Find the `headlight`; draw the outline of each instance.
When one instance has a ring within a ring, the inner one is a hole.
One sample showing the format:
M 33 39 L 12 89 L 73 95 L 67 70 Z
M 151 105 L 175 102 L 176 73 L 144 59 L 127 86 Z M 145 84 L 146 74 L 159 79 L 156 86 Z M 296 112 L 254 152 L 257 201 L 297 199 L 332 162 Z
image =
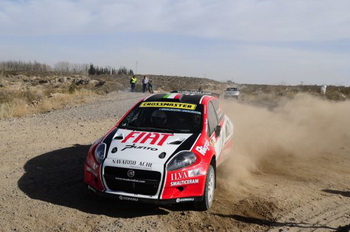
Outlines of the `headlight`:
M 103 159 L 104 161 L 106 150 L 106 145 L 105 143 L 101 143 L 98 145 L 97 146 L 95 150 L 95 157 L 98 162 L 98 163 L 102 163 Z
M 183 168 L 191 165 L 195 162 L 197 158 L 195 154 L 194 153 L 185 151 L 186 152 L 181 152 L 174 157 L 169 163 L 166 170 L 171 171 Z

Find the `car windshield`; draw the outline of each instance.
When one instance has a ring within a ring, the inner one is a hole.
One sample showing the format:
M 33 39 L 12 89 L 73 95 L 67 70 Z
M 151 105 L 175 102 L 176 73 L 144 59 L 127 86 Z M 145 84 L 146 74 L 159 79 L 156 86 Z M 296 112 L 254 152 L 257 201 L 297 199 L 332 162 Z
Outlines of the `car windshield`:
M 238 89 L 236 88 L 227 88 L 227 91 L 238 91 Z
M 201 132 L 202 126 L 202 113 L 203 105 L 197 105 L 195 110 L 183 109 L 179 108 L 163 107 L 140 107 L 140 105 L 129 112 L 129 113 L 122 121 L 119 125 L 119 128 L 134 130 L 149 131 L 157 131 L 173 133 L 192 133 Z

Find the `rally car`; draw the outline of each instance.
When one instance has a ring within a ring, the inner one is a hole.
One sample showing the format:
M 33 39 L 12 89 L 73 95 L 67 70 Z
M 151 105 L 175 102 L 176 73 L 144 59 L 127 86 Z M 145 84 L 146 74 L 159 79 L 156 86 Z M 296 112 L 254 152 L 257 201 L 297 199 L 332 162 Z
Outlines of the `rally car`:
M 229 152 L 232 145 L 233 125 L 229 118 L 223 113 L 217 98 L 207 95 L 197 94 L 169 93 L 152 95 L 141 100 L 123 116 L 109 132 L 91 145 L 84 165 L 84 181 L 92 191 L 100 195 L 115 197 L 120 200 L 140 202 L 147 202 L 161 204 L 172 204 L 184 202 L 192 202 L 195 207 L 200 210 L 205 210 L 211 207 L 214 197 L 214 190 L 216 186 L 216 171 L 218 166 L 229 156 Z

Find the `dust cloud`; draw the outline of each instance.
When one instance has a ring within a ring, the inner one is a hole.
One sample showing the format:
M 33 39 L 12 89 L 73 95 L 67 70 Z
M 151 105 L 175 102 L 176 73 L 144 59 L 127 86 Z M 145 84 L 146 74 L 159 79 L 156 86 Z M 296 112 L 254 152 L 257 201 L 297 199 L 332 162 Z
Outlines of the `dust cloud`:
M 238 191 L 244 190 L 244 184 L 251 183 L 251 174 L 255 172 L 260 172 L 259 166 L 263 160 L 271 159 L 283 168 L 289 164 L 283 163 L 283 157 L 290 157 L 307 162 L 323 155 L 336 155 L 339 150 L 346 149 L 345 145 L 350 139 L 350 101 L 338 102 L 332 102 L 327 100 L 304 94 L 300 94 L 292 99 L 280 99 L 273 109 L 268 109 L 269 101 L 261 102 L 257 105 L 242 103 L 235 101 L 225 101 L 221 103 L 224 110 L 233 122 L 235 130 L 234 133 L 234 143 L 231 157 L 223 172 L 225 182 Z

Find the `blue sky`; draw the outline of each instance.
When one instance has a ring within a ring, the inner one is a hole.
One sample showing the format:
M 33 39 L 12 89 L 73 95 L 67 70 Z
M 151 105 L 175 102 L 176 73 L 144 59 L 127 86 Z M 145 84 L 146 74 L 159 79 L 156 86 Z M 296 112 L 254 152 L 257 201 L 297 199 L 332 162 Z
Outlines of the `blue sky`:
M 42 62 L 53 66 L 59 62 L 64 61 L 76 64 L 91 63 L 100 66 L 109 66 L 118 68 L 124 66 L 141 74 L 156 74 L 201 77 L 205 77 L 223 81 L 230 80 L 240 83 L 281 84 L 305 84 L 350 85 L 350 0 L 167 0 L 58 0 L 0 0 L 0 61 L 16 60 Z

